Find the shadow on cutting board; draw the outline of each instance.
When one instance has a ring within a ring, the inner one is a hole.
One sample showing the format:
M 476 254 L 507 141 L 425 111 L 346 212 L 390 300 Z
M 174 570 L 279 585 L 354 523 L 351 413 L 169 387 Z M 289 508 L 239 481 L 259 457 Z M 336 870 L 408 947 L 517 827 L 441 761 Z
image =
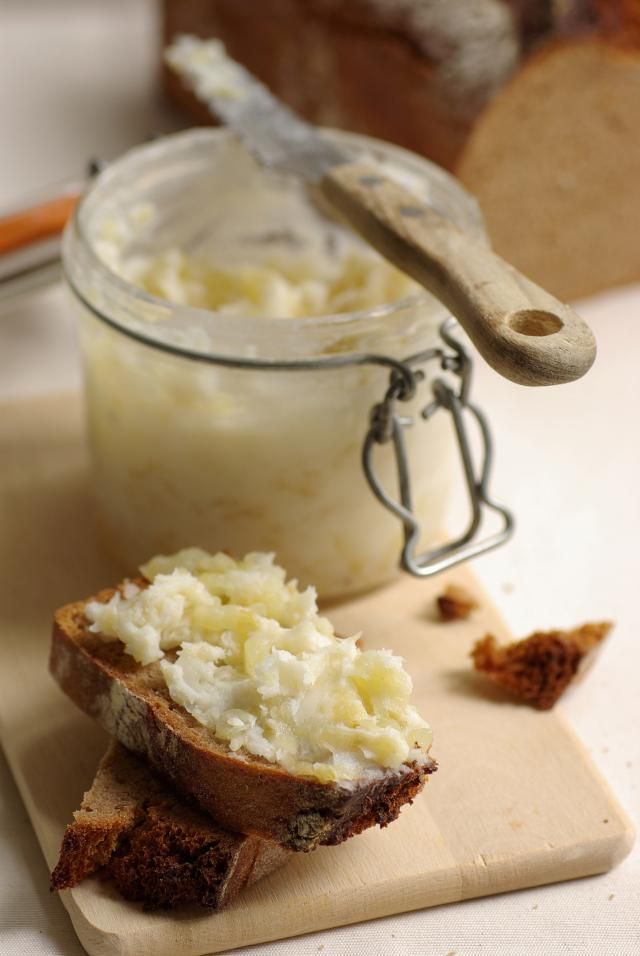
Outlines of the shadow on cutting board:
M 456 669 L 441 672 L 440 677 L 444 684 L 448 693 L 460 695 L 467 699 L 471 698 L 480 699 L 497 704 L 508 704 L 512 706 L 529 706 L 518 700 L 498 686 L 471 669 L 472 665 L 470 660 L 468 670 Z

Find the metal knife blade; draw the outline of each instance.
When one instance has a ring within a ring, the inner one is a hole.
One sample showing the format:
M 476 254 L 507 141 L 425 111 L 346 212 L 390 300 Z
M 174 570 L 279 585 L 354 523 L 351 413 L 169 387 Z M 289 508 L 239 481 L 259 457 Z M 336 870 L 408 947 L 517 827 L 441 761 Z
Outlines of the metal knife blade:
M 317 182 L 331 168 L 351 161 L 353 157 L 327 141 L 316 128 L 304 121 L 273 96 L 270 91 L 247 70 L 227 55 L 221 42 L 216 40 L 203 40 L 190 36 L 180 36 L 165 52 L 166 61 L 186 82 L 198 98 L 207 105 L 212 114 L 237 133 L 248 150 L 264 165 L 281 172 L 290 173 L 306 181 Z

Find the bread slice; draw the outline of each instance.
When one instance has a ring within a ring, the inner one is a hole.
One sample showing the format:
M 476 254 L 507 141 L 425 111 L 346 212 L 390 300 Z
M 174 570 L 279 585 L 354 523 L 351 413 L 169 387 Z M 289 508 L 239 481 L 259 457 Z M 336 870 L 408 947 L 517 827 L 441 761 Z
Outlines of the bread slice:
M 84 796 L 80 809 L 74 813 L 74 821 L 65 830 L 59 860 L 51 876 L 51 887 L 58 890 L 74 886 L 96 872 L 113 882 L 123 898 L 143 903 L 145 909 L 166 909 L 185 904 L 195 904 L 216 910 L 225 906 L 245 887 L 284 863 L 291 854 L 275 843 L 224 830 L 201 812 L 185 803 L 140 759 L 113 741 L 101 762 L 90 790 Z
M 276 765 L 249 754 L 233 753 L 170 697 L 158 664 L 140 665 L 126 652 L 121 641 L 90 632 L 82 601 L 65 606 L 55 614 L 49 669 L 65 693 L 131 751 L 142 755 L 183 794 L 192 798 L 222 826 L 238 832 L 256 835 L 296 851 L 309 851 L 319 844 L 337 844 L 375 824 L 385 826 L 397 817 L 401 808 L 420 791 L 436 764 L 431 760 L 350 785 L 323 783 L 312 777 L 292 775 Z M 108 588 L 89 600 L 107 602 L 116 591 Z

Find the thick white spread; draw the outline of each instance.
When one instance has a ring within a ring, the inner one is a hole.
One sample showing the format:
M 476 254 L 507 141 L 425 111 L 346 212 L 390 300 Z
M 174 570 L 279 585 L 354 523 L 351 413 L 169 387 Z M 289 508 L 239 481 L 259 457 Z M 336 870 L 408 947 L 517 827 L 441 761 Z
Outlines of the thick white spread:
M 165 60 L 176 71 L 186 77 L 192 86 L 196 95 L 201 101 L 206 102 L 214 96 L 232 100 L 241 100 L 246 95 L 243 80 L 243 69 L 227 56 L 224 45 L 220 40 L 212 39 L 205 40 L 189 35 L 181 35 L 165 50 Z
M 398 270 L 367 251 L 354 248 L 339 258 L 320 263 L 300 257 L 270 257 L 260 263 L 220 266 L 204 255 L 189 255 L 174 247 L 154 257 L 133 259 L 112 258 L 112 265 L 121 276 L 146 291 L 171 303 L 205 309 L 223 314 L 253 317 L 300 318 L 360 311 L 405 298 L 416 291 L 416 285 Z
M 300 590 L 268 553 L 252 553 L 237 561 L 225 554 L 212 555 L 191 547 L 172 556 L 154 558 L 140 569 L 151 584 L 143 589 L 130 582 L 107 603 L 92 602 L 85 607 L 92 631 L 120 639 L 134 659 L 144 665 L 158 662 L 171 697 L 233 751 L 260 756 L 294 774 L 311 775 L 322 781 L 348 782 L 400 769 L 409 762 L 425 763 L 433 734 L 410 702 L 412 683 L 401 658 L 386 650 L 359 650 L 357 636 L 338 638 L 330 622 L 318 613 L 315 589 Z

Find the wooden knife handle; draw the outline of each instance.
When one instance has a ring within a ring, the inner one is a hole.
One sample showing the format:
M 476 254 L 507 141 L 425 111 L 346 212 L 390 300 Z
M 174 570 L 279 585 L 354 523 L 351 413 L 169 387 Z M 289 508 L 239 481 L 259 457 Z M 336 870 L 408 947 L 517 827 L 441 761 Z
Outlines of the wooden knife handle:
M 47 201 L 4 217 L 0 219 L 0 255 L 11 252 L 35 242 L 57 235 L 62 232 L 73 211 L 79 196 L 70 194 L 59 196 Z
M 319 183 L 320 191 L 353 228 L 386 258 L 436 296 L 459 321 L 486 361 L 507 379 L 523 385 L 549 385 L 573 381 L 585 374 L 596 359 L 596 343 L 591 329 L 569 306 L 560 302 L 482 244 L 457 227 L 404 187 L 389 179 L 373 164 L 355 162 L 333 168 Z

